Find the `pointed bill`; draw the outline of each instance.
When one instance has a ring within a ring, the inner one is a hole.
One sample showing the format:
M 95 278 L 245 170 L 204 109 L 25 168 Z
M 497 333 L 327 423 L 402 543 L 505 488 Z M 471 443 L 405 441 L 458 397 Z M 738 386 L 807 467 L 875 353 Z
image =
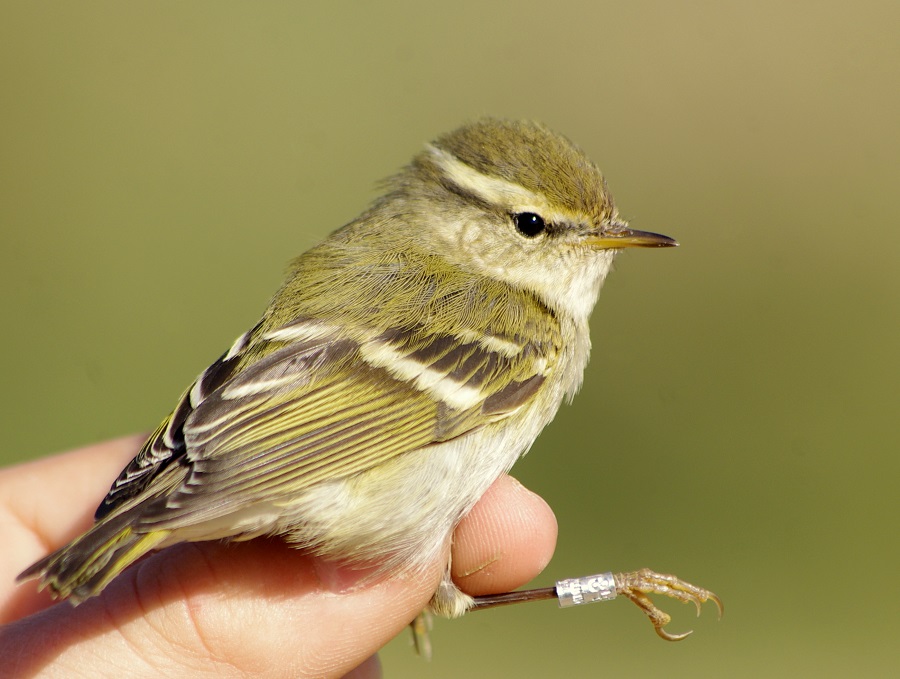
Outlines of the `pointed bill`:
M 672 247 L 678 245 L 677 241 L 665 235 L 625 228 L 609 231 L 590 236 L 586 239 L 588 244 L 599 249 L 614 249 L 630 247 Z

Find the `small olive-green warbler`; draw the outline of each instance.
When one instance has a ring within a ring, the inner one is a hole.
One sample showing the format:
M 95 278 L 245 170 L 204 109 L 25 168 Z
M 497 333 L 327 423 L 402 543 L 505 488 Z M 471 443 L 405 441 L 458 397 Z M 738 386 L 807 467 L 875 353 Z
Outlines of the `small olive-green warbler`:
M 562 403 L 579 389 L 590 348 L 588 318 L 616 254 L 621 248 L 675 246 L 669 237 L 630 229 L 619 216 L 600 171 L 575 145 L 539 124 L 486 119 L 439 137 L 388 183 L 389 190 L 363 214 L 299 257 L 260 321 L 201 374 L 112 485 L 87 532 L 26 570 L 19 579 L 37 577 L 56 595 L 76 603 L 94 595 L 142 555 L 180 542 L 276 535 L 319 556 L 352 564 L 379 564 L 382 572 L 417 569 L 440 558 L 454 528 L 495 480 L 525 452 Z M 459 616 L 475 603 L 451 581 L 449 565 L 429 607 L 441 615 Z M 630 598 L 654 591 L 697 603 L 690 590 L 661 580 L 636 579 Z

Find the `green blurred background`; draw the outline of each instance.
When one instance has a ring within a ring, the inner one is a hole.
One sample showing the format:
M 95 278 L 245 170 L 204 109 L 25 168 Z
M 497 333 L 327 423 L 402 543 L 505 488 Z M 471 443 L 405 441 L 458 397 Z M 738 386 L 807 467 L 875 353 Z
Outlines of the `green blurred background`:
M 637 227 L 677 236 L 679 250 L 623 254 L 594 314 L 594 358 L 581 395 L 543 435 L 515 474 L 549 501 L 561 524 L 556 556 L 536 585 L 575 575 L 650 566 L 711 587 L 727 602 L 724 620 L 664 601 L 675 617 L 670 630 L 696 629 L 692 639 L 676 645 L 660 642 L 637 610 L 624 602 L 563 612 L 550 603 L 508 608 L 435 625 L 435 658 L 429 665 L 413 656 L 404 634 L 382 653 L 387 677 L 598 676 L 886 676 L 898 665 L 898 377 L 900 373 L 900 161 L 900 5 L 895 2 L 657 2 L 447 3 L 153 2 L 24 3 L 0 4 L 0 277 L 3 325 L 2 462 L 10 463 L 155 426 L 187 384 L 257 318 L 291 258 L 357 214 L 375 195 L 375 182 L 401 166 L 429 139 L 481 114 L 540 119 L 575 140 L 603 167 L 623 214 Z

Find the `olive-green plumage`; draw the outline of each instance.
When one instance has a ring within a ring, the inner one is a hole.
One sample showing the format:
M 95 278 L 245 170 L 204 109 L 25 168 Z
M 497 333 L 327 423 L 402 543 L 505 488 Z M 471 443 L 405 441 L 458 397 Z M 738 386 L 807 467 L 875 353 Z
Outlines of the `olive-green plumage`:
M 632 231 L 620 221 L 599 170 L 569 141 L 534 123 L 482 120 L 439 138 L 388 183 L 388 191 L 361 216 L 297 259 L 261 320 L 198 378 L 112 486 L 88 532 L 26 570 L 19 578 L 40 577 L 55 595 L 77 602 L 98 593 L 118 573 L 146 553 L 178 542 L 275 534 L 323 556 L 360 564 L 379 564 L 383 570 L 420 567 L 438 557 L 453 528 L 498 475 L 509 469 L 554 415 L 563 398 L 577 391 L 590 346 L 586 321 L 618 247 L 674 244 L 664 237 Z M 472 602 L 451 583 L 448 573 L 432 601 L 432 609 L 449 616 L 463 613 Z

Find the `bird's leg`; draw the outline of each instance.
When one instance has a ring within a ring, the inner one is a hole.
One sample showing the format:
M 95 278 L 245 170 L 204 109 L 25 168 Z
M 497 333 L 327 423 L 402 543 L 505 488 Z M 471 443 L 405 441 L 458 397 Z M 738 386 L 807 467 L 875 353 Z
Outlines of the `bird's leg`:
M 410 624 L 414 646 L 418 655 L 430 660 L 432 650 L 429 635 L 432 625 L 431 613 L 452 619 L 459 617 L 472 608 L 474 599 L 460 590 L 452 579 L 449 559 L 448 564 L 438 587 L 429 603 L 428 608 L 420 613 Z
M 671 634 L 664 629 L 671 619 L 668 614 L 656 607 L 648 595 L 659 594 L 687 603 L 694 603 L 699 616 L 703 602 L 712 601 L 716 604 L 720 618 L 724 611 L 722 603 L 718 596 L 710 591 L 690 584 L 673 575 L 661 574 L 645 568 L 638 571 L 614 574 L 610 573 L 574 579 L 558 581 L 555 587 L 475 597 L 472 611 L 527 601 L 543 600 L 557 598 L 561 607 L 566 607 L 599 601 L 610 600 L 619 595 L 626 597 L 638 606 L 649 618 L 658 636 L 669 641 L 682 640 L 691 633 Z

